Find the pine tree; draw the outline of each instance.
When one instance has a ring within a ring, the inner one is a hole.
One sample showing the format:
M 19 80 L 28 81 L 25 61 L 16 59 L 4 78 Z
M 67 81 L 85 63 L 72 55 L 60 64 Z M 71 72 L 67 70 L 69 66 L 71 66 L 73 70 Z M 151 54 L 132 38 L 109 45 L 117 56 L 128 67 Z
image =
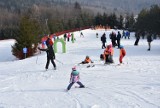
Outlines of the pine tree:
M 40 37 L 37 37 L 41 34 L 40 33 L 41 30 L 39 29 L 40 27 L 38 23 L 35 19 L 32 19 L 27 16 L 23 16 L 25 17 L 21 17 L 23 18 L 21 19 L 18 31 L 16 34 L 16 39 L 15 37 L 16 42 L 12 47 L 12 54 L 18 58 L 21 59 L 25 58 L 24 57 L 23 53 L 23 49 L 25 46 L 28 50 L 27 57 L 32 56 L 36 51 L 37 46 L 39 41 L 40 41 Z

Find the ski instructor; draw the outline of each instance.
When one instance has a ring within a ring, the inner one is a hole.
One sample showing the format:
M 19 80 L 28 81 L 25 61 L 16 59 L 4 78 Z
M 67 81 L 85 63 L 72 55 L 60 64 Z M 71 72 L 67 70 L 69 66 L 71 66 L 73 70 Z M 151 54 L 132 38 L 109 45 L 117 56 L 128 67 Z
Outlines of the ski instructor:
M 42 51 L 46 51 L 47 55 L 47 61 L 45 69 L 47 70 L 50 62 L 50 60 L 53 65 L 55 71 L 56 69 L 56 65 L 54 61 L 55 57 L 55 54 L 52 46 L 53 44 L 52 40 L 48 37 L 46 41 L 47 49 L 40 49 L 38 46 L 38 49 Z

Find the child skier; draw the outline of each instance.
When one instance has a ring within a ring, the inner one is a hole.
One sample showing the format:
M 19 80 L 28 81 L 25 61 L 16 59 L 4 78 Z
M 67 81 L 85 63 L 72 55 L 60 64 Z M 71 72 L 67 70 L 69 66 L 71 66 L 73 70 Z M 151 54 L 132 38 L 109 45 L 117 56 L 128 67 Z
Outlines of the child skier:
M 126 52 L 123 46 L 121 44 L 120 47 L 120 52 L 119 61 L 121 65 L 123 62 L 122 60 L 126 54 Z
M 89 57 L 90 56 L 86 56 L 85 60 L 78 64 L 83 64 L 94 63 Z
M 76 66 L 75 65 L 72 69 L 72 71 L 70 77 L 70 83 L 67 88 L 67 91 L 70 90 L 70 89 L 74 83 L 75 83 L 79 84 L 79 88 L 85 88 L 85 86 L 78 80 L 80 79 L 79 72 L 76 70 Z

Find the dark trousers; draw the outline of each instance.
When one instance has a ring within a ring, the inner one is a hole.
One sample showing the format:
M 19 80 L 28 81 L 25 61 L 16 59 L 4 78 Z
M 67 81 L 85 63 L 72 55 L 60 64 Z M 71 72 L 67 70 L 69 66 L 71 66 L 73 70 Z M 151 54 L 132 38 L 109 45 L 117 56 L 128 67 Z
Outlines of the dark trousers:
M 108 56 L 110 55 L 105 55 L 105 63 L 108 63 L 109 61 Z
M 67 90 L 71 90 L 70 89 L 75 82 L 72 82 L 68 85 Z M 80 85 L 80 88 L 85 86 L 79 81 L 77 82 L 76 83 Z
M 70 39 L 70 38 L 68 37 L 67 39 L 69 43 Z
M 118 48 L 120 47 L 120 40 L 119 39 L 117 40 Z
M 50 62 L 51 61 L 52 65 L 53 63 L 53 65 L 55 69 L 56 65 L 53 59 L 54 58 L 51 58 L 47 57 L 47 61 L 45 69 L 46 68 L 47 70 Z
M 106 42 L 102 42 L 102 49 L 105 48 L 106 48 L 105 43 Z
M 113 63 L 114 61 L 113 60 L 113 56 L 111 55 L 105 55 L 106 59 L 105 60 L 106 65 L 108 63 Z
M 148 42 L 148 46 L 149 46 L 148 50 L 152 49 L 151 48 L 151 42 Z
M 139 39 L 136 39 L 136 40 L 134 45 L 138 45 Z

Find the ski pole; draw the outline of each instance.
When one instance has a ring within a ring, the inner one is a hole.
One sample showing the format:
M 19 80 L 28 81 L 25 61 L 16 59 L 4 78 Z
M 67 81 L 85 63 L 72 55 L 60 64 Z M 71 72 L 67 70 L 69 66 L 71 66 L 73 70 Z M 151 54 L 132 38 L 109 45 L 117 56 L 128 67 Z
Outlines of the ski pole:
M 63 65 L 63 62 L 60 61 L 56 59 L 55 60 Z
M 38 55 L 37 53 L 36 63 L 37 65 L 38 59 Z M 40 44 L 38 44 L 38 47 L 40 47 Z M 39 51 L 39 54 L 41 54 L 41 51 Z

